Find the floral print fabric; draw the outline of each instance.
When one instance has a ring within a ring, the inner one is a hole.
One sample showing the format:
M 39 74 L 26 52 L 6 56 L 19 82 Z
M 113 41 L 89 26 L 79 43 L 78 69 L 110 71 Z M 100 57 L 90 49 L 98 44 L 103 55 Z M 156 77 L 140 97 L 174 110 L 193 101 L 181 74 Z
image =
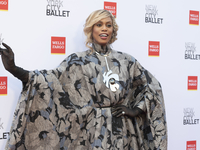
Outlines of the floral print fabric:
M 56 69 L 51 70 L 33 71 L 29 73 L 29 81 L 23 89 L 17 105 L 10 133 L 10 137 L 6 146 L 6 150 L 98 150 L 103 150 L 107 149 L 114 150 L 159 150 L 167 150 L 167 132 L 165 110 L 161 87 L 159 83 L 148 71 L 144 69 L 134 57 L 124 53 L 111 50 L 106 58 L 108 63 L 106 64 L 105 57 L 89 50 L 84 52 L 75 53 L 66 58 Z M 111 112 L 113 106 L 120 105 L 124 105 L 130 108 L 136 107 L 139 103 L 145 105 L 145 112 L 135 118 L 131 118 L 124 116 L 118 118 L 113 116 Z M 115 93 L 109 89 L 103 81 L 103 74 L 108 71 L 107 64 L 112 73 L 119 75 L 119 81 L 116 81 L 119 86 Z

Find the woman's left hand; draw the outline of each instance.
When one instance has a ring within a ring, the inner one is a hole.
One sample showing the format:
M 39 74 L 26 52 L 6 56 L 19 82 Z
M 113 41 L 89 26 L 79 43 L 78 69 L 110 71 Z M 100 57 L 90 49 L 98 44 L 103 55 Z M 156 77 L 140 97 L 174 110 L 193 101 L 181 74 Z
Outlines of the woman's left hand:
M 134 109 L 129 109 L 129 108 L 123 105 L 118 105 L 120 106 L 114 106 L 112 112 L 113 116 L 120 117 L 125 115 L 131 118 L 132 118 L 138 115 L 143 112 L 140 108 L 136 107 L 132 108 Z

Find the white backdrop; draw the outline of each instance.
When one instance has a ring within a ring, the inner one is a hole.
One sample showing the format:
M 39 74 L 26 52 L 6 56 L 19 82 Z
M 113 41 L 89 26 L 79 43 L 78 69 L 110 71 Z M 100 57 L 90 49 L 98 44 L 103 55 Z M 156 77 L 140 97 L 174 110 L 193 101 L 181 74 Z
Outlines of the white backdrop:
M 198 25 L 190 25 L 189 20 L 190 10 L 200 11 L 200 0 L 185 1 L 177 0 L 145 0 L 141 1 L 123 0 L 110 0 L 106 2 L 115 2 L 117 6 L 116 13 L 116 20 L 119 26 L 118 39 L 113 45 L 113 49 L 131 54 L 148 70 L 160 81 L 163 88 L 167 117 L 168 131 L 168 150 L 185 150 L 187 146 L 187 141 L 196 141 L 196 149 L 200 150 L 200 127 L 199 123 L 200 115 L 199 87 L 200 61 L 200 57 L 196 60 L 189 59 L 185 59 L 185 50 L 191 50 L 195 56 L 200 54 L 200 29 Z M 12 48 L 15 54 L 15 59 L 16 65 L 28 70 L 43 69 L 52 69 L 59 65 L 60 62 L 70 54 L 74 52 L 83 51 L 87 49 L 84 44 L 85 38 L 83 32 L 83 28 L 85 21 L 89 14 L 95 10 L 104 8 L 104 0 L 18 0 L 0 0 L 0 10 L 4 1 L 8 3 L 8 11 L 0 11 L 0 38 Z M 1 77 L 7 77 L 7 95 L 0 95 L 0 149 L 3 149 L 7 139 L 7 132 L 9 132 L 13 115 L 22 87 L 21 82 L 4 69 L 2 62 L 0 62 L 0 84 L 1 82 Z M 58 55 L 51 54 L 51 37 L 66 37 L 66 54 Z M 46 15 L 46 9 L 48 4 L 56 3 L 61 13 L 65 11 L 66 17 L 56 16 L 50 16 Z M 160 41 L 160 52 L 159 57 L 152 57 L 148 56 L 149 41 Z M 188 76 L 193 76 L 197 77 L 197 89 L 194 91 L 188 91 Z M 156 18 L 160 18 L 160 24 L 156 23 L 145 23 L 145 13 L 153 13 Z M 188 124 L 182 124 L 187 115 Z M 185 48 L 189 42 L 190 47 Z M 146 8 L 152 8 L 148 11 Z

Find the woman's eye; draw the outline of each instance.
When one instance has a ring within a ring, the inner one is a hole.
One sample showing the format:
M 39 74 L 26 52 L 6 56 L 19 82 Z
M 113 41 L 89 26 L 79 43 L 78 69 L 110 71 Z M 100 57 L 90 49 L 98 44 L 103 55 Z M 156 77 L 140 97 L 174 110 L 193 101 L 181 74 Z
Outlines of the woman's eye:
M 108 24 L 107 27 L 109 27 L 109 28 L 113 26 L 110 24 Z
M 101 24 L 95 24 L 99 27 L 101 27 Z

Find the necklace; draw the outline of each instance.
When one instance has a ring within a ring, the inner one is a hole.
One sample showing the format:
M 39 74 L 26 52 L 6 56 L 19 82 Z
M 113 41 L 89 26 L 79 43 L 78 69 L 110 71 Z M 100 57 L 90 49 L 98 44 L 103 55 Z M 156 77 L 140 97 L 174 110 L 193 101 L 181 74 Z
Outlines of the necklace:
M 107 55 L 108 57 L 111 53 L 111 51 L 107 51 L 107 54 L 102 54 L 101 52 L 101 54 L 96 50 L 96 46 L 93 46 L 94 49 L 97 55 L 98 55 L 105 58 L 105 60 L 107 68 L 107 72 L 104 72 L 103 75 L 103 81 L 106 85 L 106 87 L 111 89 L 112 92 L 116 92 L 119 88 L 119 84 L 116 82 L 119 81 L 119 76 L 118 74 L 114 74 L 113 75 L 112 70 L 110 70 L 107 60 Z

